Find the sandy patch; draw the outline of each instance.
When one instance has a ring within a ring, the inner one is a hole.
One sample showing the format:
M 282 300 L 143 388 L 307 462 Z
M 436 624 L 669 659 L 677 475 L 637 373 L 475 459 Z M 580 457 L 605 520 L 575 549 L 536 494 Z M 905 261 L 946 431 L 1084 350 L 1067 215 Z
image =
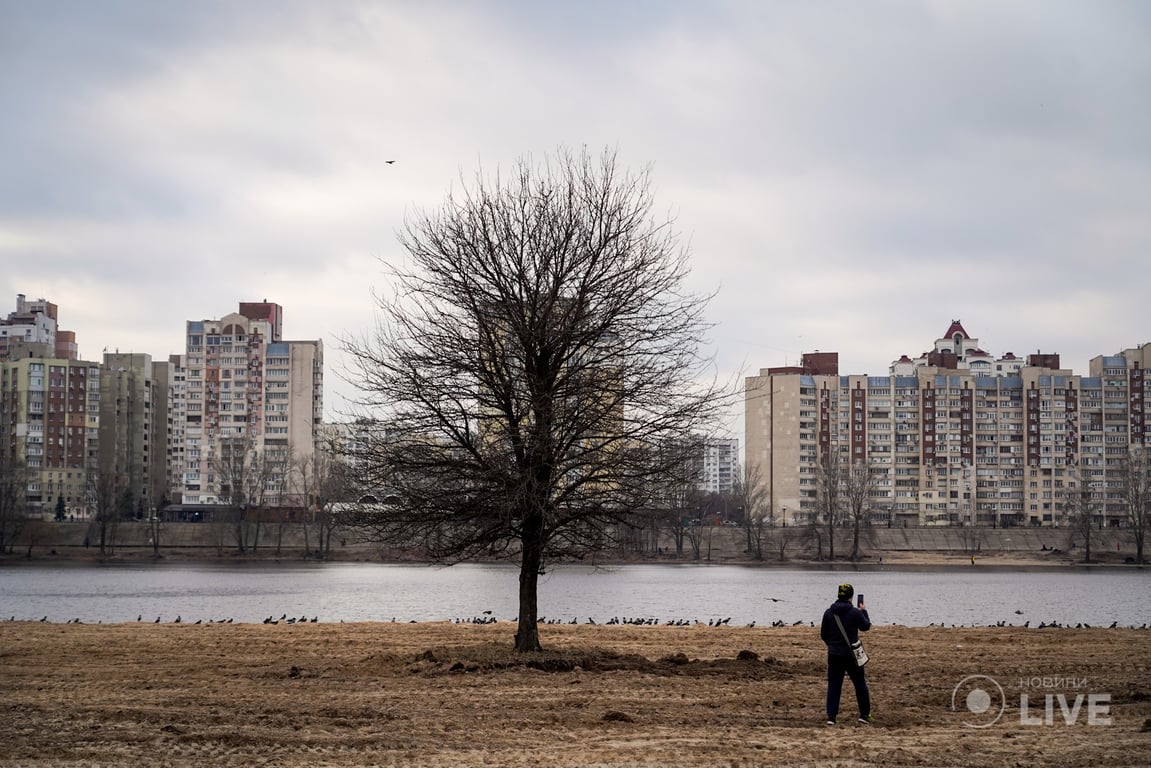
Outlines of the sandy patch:
M 541 628 L 547 653 L 526 657 L 509 652 L 514 625 L 399 624 L 195 625 L 65 625 L 7 622 L 0 624 L 0 733 L 4 733 L 0 764 L 27 766 L 122 765 L 175 766 L 228 765 L 629 766 L 880 765 L 1151 765 L 1151 676 L 1147 660 L 1149 632 L 1130 629 L 915 628 L 877 627 L 867 637 L 873 661 L 868 668 L 875 701 L 875 724 L 824 726 L 824 652 L 814 628 L 548 626 Z M 965 707 L 950 708 L 957 682 L 975 674 L 993 677 L 1004 689 L 1002 718 L 990 728 L 968 727 L 977 717 Z M 1066 725 L 1056 699 L 1053 725 L 1027 725 L 1020 722 L 1021 692 L 1042 720 L 1047 693 L 1073 704 L 1077 694 L 1107 694 L 1111 725 L 1088 725 L 1085 703 L 1075 724 Z M 848 684 L 841 720 L 854 721 L 854 703 Z M 1037 678 L 1051 684 L 1045 688 L 1019 685 Z

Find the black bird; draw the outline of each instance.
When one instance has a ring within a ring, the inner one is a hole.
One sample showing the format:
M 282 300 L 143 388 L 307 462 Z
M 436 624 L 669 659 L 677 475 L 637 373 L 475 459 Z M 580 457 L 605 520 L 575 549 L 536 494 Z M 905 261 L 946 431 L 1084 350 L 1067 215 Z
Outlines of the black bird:
M 389 164 L 393 164 L 397 161 L 393 160 L 386 160 L 385 163 L 391 165 Z
M 48 620 L 47 616 L 45 616 L 39 621 L 42 622 L 47 622 Z
M 142 614 L 139 614 L 137 618 L 137 622 L 143 621 L 142 620 Z
M 161 619 L 160 615 L 159 617 L 158 615 L 154 623 L 160 623 Z

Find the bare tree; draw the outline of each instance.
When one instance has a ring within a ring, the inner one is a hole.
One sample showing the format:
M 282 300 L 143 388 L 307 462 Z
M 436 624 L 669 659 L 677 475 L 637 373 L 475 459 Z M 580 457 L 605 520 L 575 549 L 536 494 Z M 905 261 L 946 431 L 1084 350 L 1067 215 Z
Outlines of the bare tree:
M 700 559 L 702 551 L 702 524 L 699 519 L 701 498 L 698 488 L 703 469 L 698 450 L 701 441 L 688 435 L 663 440 L 654 450 L 653 462 L 667 469 L 665 472 L 653 475 L 648 482 L 651 503 L 657 509 L 673 540 L 677 557 L 683 557 L 685 541 L 691 546 L 693 559 Z
M 848 521 L 852 528 L 852 547 L 849 559 L 854 562 L 860 558 L 860 534 L 863 523 L 867 520 L 871 510 L 871 497 L 877 486 L 876 477 L 872 468 L 866 461 L 857 461 L 840 468 L 842 479 L 840 483 Z
M 0 449 L 0 553 L 12 552 L 15 541 L 20 534 L 27 521 L 27 490 L 30 474 L 25 463 L 17 458 L 6 449 Z
M 228 503 L 228 513 L 220 525 L 231 525 L 237 552 L 244 554 L 250 549 L 257 550 L 260 528 L 260 515 L 265 503 L 268 483 L 271 473 L 276 465 L 259 450 L 252 435 L 246 434 L 224 438 L 219 441 L 219 455 L 211 459 L 211 467 L 217 483 L 217 496 Z
M 369 486 L 386 487 L 397 501 L 357 520 L 372 536 L 448 562 L 489 555 L 517 558 L 520 564 L 517 651 L 539 651 L 537 579 L 551 560 L 581 556 L 610 540 L 629 514 L 648 505 L 651 479 L 669 473 L 652 449 L 665 440 L 703 426 L 721 402 L 714 385 L 699 383 L 711 363 L 699 356 L 706 299 L 687 292 L 688 257 L 668 222 L 652 220 L 648 177 L 622 173 L 610 151 L 598 159 L 562 150 L 540 166 L 522 159 L 508 178 L 478 176 L 469 190 L 448 196 L 440 212 L 410 218 L 400 239 L 411 265 L 390 267 L 396 298 L 380 301 L 381 322 L 372 337 L 344 345 L 356 361 L 366 404 L 381 415 L 389 434 L 368 447 Z
M 1141 566 L 1144 562 L 1144 542 L 1148 517 L 1151 510 L 1151 456 L 1145 447 L 1133 444 L 1120 465 L 1120 475 L 1122 483 L 1128 523 L 1133 532 L 1136 547 L 1135 562 Z
M 290 494 L 297 500 L 302 511 L 295 521 L 304 537 L 304 557 L 312 556 L 311 543 L 311 536 L 316 509 L 316 499 L 318 495 L 318 477 L 315 456 L 299 456 L 293 450 L 291 464 L 288 473 L 288 486 Z M 280 555 L 283 534 L 293 521 L 286 509 L 281 509 L 276 518 L 276 554 Z
M 835 529 L 842 523 L 845 473 L 842 469 L 838 456 L 825 456 L 821 460 L 816 472 L 816 498 L 817 514 L 812 526 L 815 540 L 817 544 L 817 559 L 822 559 L 822 552 L 820 532 L 818 528 L 820 524 L 825 528 L 828 544 L 828 560 L 835 560 Z
M 702 551 L 704 528 L 702 520 L 697 517 L 693 517 L 686 521 L 684 527 L 684 531 L 685 537 L 691 547 L 693 560 L 699 560 L 702 556 Z
M 354 474 L 348 462 L 355 459 L 353 452 L 343 452 L 335 440 L 329 439 L 317 442 L 310 455 L 298 456 L 294 453 L 288 475 L 289 490 L 302 512 L 297 521 L 303 534 L 306 555 L 325 559 L 331 555 L 331 544 L 341 524 L 341 516 L 333 512 L 333 504 L 354 501 L 357 495 Z M 314 552 L 311 545 L 313 531 L 316 535 L 316 546 Z M 281 518 L 281 531 L 288 521 L 287 515 Z
M 760 472 L 759 465 L 748 463 L 734 479 L 732 494 L 734 503 L 743 509 L 743 525 L 746 537 L 746 549 L 758 560 L 764 559 L 764 547 L 767 531 L 770 525 L 769 515 L 768 494 Z
M 329 451 L 318 486 L 317 511 L 317 521 L 323 544 L 323 557 L 330 557 L 332 544 L 338 534 L 342 536 L 341 530 L 345 521 L 343 515 L 337 511 L 337 506 L 346 505 L 357 500 L 360 494 L 355 468 L 349 462 L 347 456 L 330 444 L 325 447 Z
M 96 473 L 95 484 L 95 513 L 90 528 L 94 526 L 98 536 L 100 555 L 109 555 L 113 554 L 120 521 L 132 507 L 131 494 L 125 475 L 105 466 Z
M 774 529 L 774 534 L 775 544 L 779 561 L 783 562 L 786 558 L 786 552 L 795 537 L 795 529 L 783 527 Z
M 1064 509 L 1069 530 L 1068 535 L 1068 545 L 1070 550 L 1076 543 L 1082 543 L 1084 550 L 1083 562 L 1087 563 L 1091 561 L 1091 551 L 1094 528 L 1094 517 L 1095 507 L 1091 495 L 1090 483 L 1086 477 L 1080 477 L 1078 482 L 1072 481 L 1064 494 Z

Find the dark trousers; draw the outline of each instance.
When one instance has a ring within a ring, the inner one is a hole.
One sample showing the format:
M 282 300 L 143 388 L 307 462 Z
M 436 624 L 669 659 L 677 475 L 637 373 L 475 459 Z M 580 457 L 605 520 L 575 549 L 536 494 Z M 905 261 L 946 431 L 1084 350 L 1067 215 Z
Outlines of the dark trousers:
M 860 717 L 867 718 L 871 710 L 869 689 L 866 681 L 864 668 L 857 666 L 853 656 L 841 656 L 828 654 L 828 679 L 826 707 L 828 720 L 836 720 L 839 711 L 844 677 L 845 674 L 851 678 L 856 696 Z

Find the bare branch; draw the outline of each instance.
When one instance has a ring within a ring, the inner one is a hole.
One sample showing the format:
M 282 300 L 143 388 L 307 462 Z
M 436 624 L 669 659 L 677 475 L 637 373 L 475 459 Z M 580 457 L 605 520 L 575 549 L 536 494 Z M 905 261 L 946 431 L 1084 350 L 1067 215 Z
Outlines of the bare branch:
M 689 256 L 667 221 L 653 221 L 648 176 L 622 173 L 610 152 L 598 158 L 562 150 L 538 167 L 522 160 L 507 179 L 478 177 L 463 193 L 448 196 L 440 210 L 412 217 L 400 238 L 410 265 L 389 267 L 396 294 L 381 303 L 375 336 L 345 344 L 356 364 L 368 414 L 386 427 L 358 458 L 365 486 L 374 484 L 399 502 L 358 518 L 373 536 L 447 560 L 496 555 L 519 556 L 521 563 L 521 650 L 539 647 L 535 624 L 535 576 L 549 559 L 578 556 L 612 539 L 635 512 L 652 506 L 655 480 L 676 471 L 675 457 L 661 446 L 706 425 L 726 400 L 709 378 L 710 362 L 699 355 L 707 298 L 684 291 Z

